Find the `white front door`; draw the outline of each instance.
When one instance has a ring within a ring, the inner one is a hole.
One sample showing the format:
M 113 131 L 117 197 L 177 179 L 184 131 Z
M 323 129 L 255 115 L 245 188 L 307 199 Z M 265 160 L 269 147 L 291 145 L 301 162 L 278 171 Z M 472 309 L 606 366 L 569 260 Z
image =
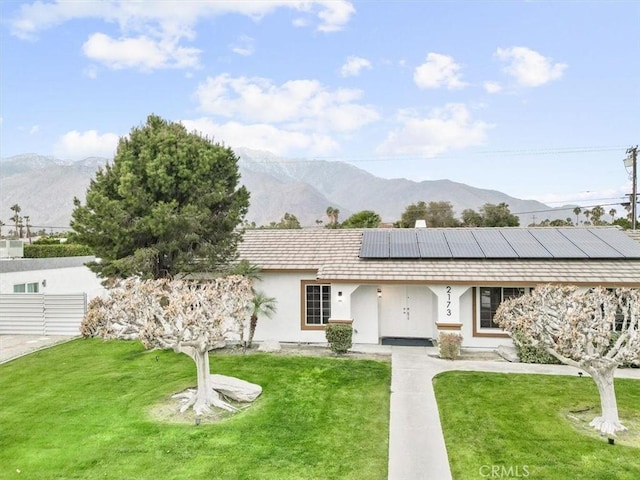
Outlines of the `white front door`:
M 381 289 L 382 295 L 380 299 L 380 333 L 382 337 L 432 338 L 433 334 L 432 301 L 433 294 L 427 287 L 414 285 L 402 285 L 400 286 L 385 286 Z

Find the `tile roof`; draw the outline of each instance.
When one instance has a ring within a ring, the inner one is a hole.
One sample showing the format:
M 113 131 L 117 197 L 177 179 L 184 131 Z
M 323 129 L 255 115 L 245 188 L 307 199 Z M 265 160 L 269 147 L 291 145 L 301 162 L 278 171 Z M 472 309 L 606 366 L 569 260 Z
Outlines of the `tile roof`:
M 264 271 L 308 271 L 317 272 L 317 278 L 329 281 L 380 282 L 469 283 L 533 284 L 551 282 L 563 283 L 624 285 L 640 287 L 640 259 L 533 259 L 359 259 L 363 229 L 337 229 L 313 228 L 294 230 L 262 229 L 246 231 L 243 242 L 239 246 L 240 257 L 260 266 Z M 640 234 L 633 232 L 630 236 L 640 242 Z

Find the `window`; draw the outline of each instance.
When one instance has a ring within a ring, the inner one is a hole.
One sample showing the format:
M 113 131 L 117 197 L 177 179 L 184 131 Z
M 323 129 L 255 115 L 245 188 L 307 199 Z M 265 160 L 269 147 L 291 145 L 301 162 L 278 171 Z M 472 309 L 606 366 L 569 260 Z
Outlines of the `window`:
M 500 329 L 500 327 L 494 323 L 493 319 L 496 311 L 503 300 L 520 296 L 525 294 L 526 288 L 488 287 L 480 287 L 480 328 Z
M 13 292 L 16 293 L 38 293 L 39 291 L 39 283 L 37 282 L 33 283 L 14 284 L 13 287 Z
M 331 286 L 327 285 L 305 284 L 305 325 L 319 326 L 327 324 L 331 314 Z

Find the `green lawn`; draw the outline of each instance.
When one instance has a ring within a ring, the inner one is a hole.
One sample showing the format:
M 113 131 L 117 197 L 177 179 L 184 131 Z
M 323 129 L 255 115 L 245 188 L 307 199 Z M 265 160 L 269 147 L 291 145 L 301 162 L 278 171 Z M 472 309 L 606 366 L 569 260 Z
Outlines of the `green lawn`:
M 599 411 L 599 397 L 594 383 L 590 377 L 565 377 L 546 375 L 523 375 L 468 372 L 445 372 L 433 380 L 454 480 L 493 478 L 521 478 L 557 480 L 607 480 L 640 480 L 640 448 L 617 444 L 611 447 L 605 439 L 577 427 L 580 423 L 568 418 L 569 411 L 588 406 L 596 407 L 584 417 L 592 419 Z M 640 423 L 640 381 L 616 379 L 615 384 L 621 419 L 631 421 L 637 431 L 630 434 L 629 439 L 638 438 Z M 492 471 L 501 476 L 491 477 Z
M 146 352 L 139 342 L 89 340 L 74 341 L 0 365 L 0 479 L 155 479 L 387 479 L 390 363 L 334 358 L 280 356 L 265 354 L 237 355 L 214 355 L 211 359 L 211 372 L 236 376 L 263 386 L 263 394 L 250 409 L 217 424 L 187 425 L 156 422 L 148 414 L 149 408 L 169 395 L 195 384 L 195 365 L 189 357 L 168 351 Z

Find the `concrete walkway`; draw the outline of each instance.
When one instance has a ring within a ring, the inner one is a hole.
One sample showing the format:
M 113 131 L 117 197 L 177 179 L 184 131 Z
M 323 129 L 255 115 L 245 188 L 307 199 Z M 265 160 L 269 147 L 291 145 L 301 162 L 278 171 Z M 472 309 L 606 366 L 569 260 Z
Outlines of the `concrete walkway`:
M 45 335 L 0 335 L 0 364 L 42 349 L 50 347 L 54 345 L 68 341 L 75 337 L 71 336 Z
M 565 375 L 577 375 L 579 370 L 573 367 L 562 365 L 543 365 L 506 362 L 502 360 L 487 361 L 465 360 L 450 361 L 437 358 L 437 349 L 432 347 L 393 347 L 392 348 L 392 368 L 388 480 L 448 480 L 452 478 L 432 382 L 433 377 L 439 373 L 452 370 L 471 371 Z M 625 378 L 640 379 L 640 369 L 618 369 L 615 378 Z

